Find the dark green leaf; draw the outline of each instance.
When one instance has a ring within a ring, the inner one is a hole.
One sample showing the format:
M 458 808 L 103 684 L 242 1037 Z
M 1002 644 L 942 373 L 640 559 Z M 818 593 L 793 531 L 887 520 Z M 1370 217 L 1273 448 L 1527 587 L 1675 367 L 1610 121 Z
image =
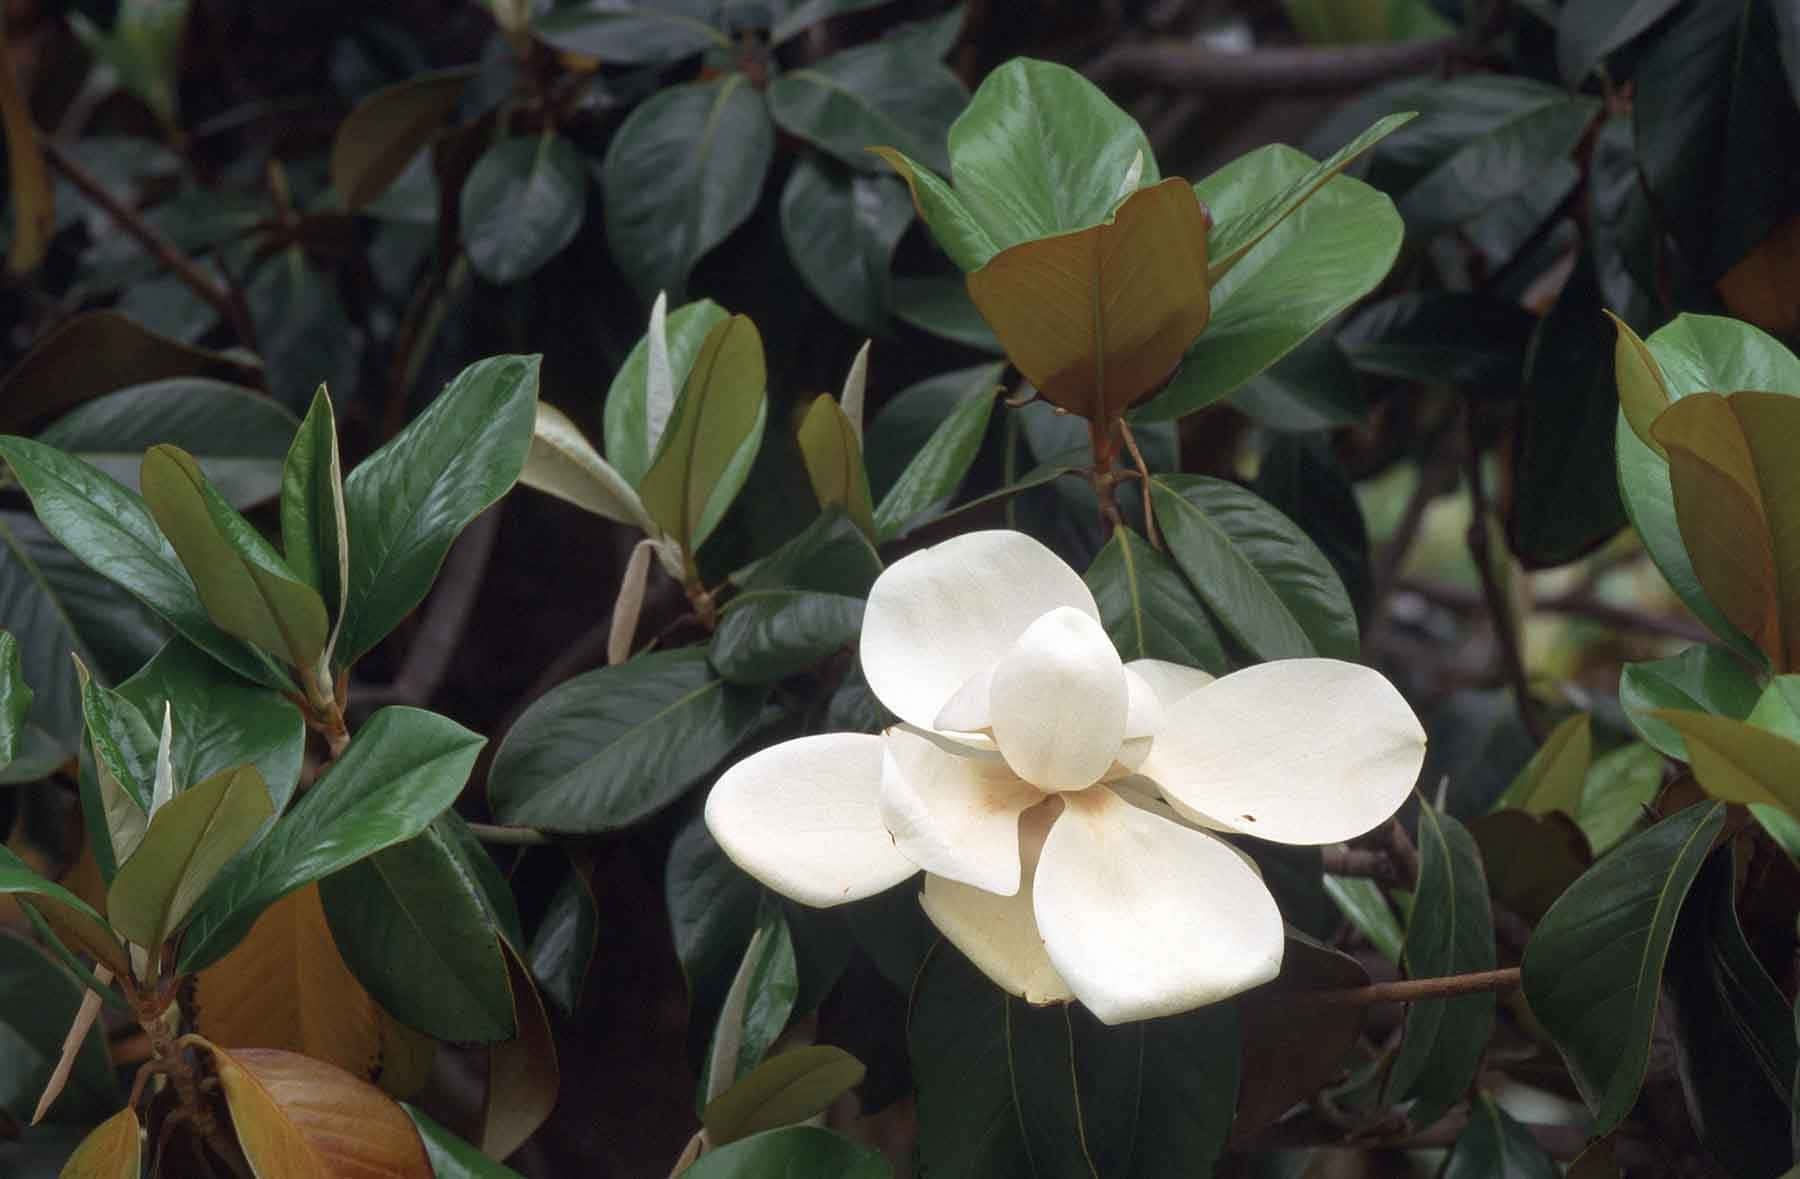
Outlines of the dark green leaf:
M 274 496 L 280 487 L 280 462 L 298 425 L 292 414 L 265 395 L 243 387 L 205 378 L 178 378 L 125 388 L 94 398 L 61 417 L 37 436 L 39 441 L 77 456 L 135 491 L 143 451 L 159 443 L 172 443 L 191 453 L 222 496 L 236 508 L 245 509 Z
M 703 817 L 698 815 L 680 830 L 672 844 L 665 872 L 665 896 L 675 948 L 687 982 L 690 1004 L 690 1057 L 701 1055 L 710 1039 L 717 1012 L 736 971 L 744 947 L 756 923 L 762 887 L 729 860 L 706 829 Z
M 714 676 L 703 649 L 691 648 L 644 656 L 571 679 L 536 701 L 506 734 L 489 775 L 489 799 L 501 821 L 558 831 L 595 832 L 624 827 L 666 805 L 724 759 L 755 725 L 760 709 L 759 693 L 730 685 Z
M 1733 860 L 1728 848 L 1709 856 L 1680 915 L 1674 941 L 1683 949 L 1670 957 L 1665 974 L 1673 997 L 1682 1081 L 1703 1145 L 1733 1175 L 1777 1175 L 1794 1161 L 1789 1126 L 1793 1083 L 1800 1060 L 1790 1004 L 1760 964 L 1740 928 L 1734 901 Z
M 599 915 L 596 901 L 586 876 L 579 866 L 574 866 L 555 893 L 530 942 L 528 964 L 543 993 L 568 1018 L 573 1018 L 579 1007 L 598 940 Z
M 912 451 L 911 458 L 883 494 L 875 512 L 876 536 L 883 543 L 904 535 L 916 521 L 950 499 L 975 460 L 991 416 L 1001 366 L 996 364 L 961 370 L 910 387 L 891 401 L 871 430 L 865 443 L 870 449 L 886 443 L 886 435 L 897 427 L 888 419 L 899 400 L 936 382 L 955 390 L 957 399 L 925 440 Z
M 1533 1013 L 1551 1035 L 1603 1133 L 1619 1123 L 1633 1107 L 1644 1077 L 1661 977 L 1680 908 L 1725 818 L 1725 804 L 1710 801 L 1678 812 L 1621 845 L 1580 878 L 1547 913 L 1525 949 L 1522 986 Z
M 1530 345 L 1523 387 L 1524 432 L 1514 449 L 1513 492 L 1507 524 L 1511 548 L 1528 569 L 1564 564 L 1590 551 L 1624 526 L 1626 518 L 1608 456 L 1612 452 L 1618 400 L 1614 382 L 1612 343 L 1597 325 L 1595 308 L 1603 302 L 1592 252 L 1584 250 L 1554 306 L 1540 323 Z
M 1258 659 L 1319 655 L 1342 659 L 1355 659 L 1358 646 L 1355 613 L 1341 582 L 1325 557 L 1297 526 L 1257 497 L 1230 483 L 1204 476 L 1158 476 L 1152 480 L 1152 500 L 1158 523 L 1175 561 L 1225 629 Z
M 823 305 L 844 322 L 867 334 L 885 334 L 889 300 L 889 267 L 894 248 L 913 217 L 904 188 L 891 177 L 856 174 L 836 163 L 808 154 L 796 164 L 784 188 L 780 208 L 782 230 L 788 253 L 802 279 Z
M 1664 761 L 1661 754 L 1645 742 L 1633 742 L 1595 758 L 1587 776 L 1577 821 L 1595 856 L 1604 854 L 1631 832 L 1646 815 L 1646 809 L 1662 786 Z
M 1331 335 L 1321 331 L 1293 349 L 1286 356 L 1255 376 L 1229 397 L 1232 405 L 1262 424 L 1279 431 L 1304 432 L 1324 430 L 1360 423 L 1368 409 L 1367 400 L 1347 356 Z
M 765 1131 L 709 1152 L 682 1173 L 685 1179 L 766 1179 L 774 1175 L 786 1179 L 890 1179 L 893 1172 L 881 1155 L 826 1130 L 807 1126 L 793 1126 Z
M 1628 720 L 1649 745 L 1671 758 L 1688 761 L 1687 746 L 1679 731 L 1650 714 L 1659 709 L 1686 709 L 1743 720 L 1755 706 L 1761 690 L 1750 668 L 1724 646 L 1695 645 L 1676 655 L 1653 661 L 1624 664 L 1620 677 L 1618 698 Z
M 958 276 L 896 278 L 893 283 L 893 311 L 896 316 L 922 331 L 982 351 L 998 353 L 1002 350 L 992 330 L 981 317 L 969 296 L 963 278 Z
M 977 1179 L 1037 1173 L 1020 1124 L 1014 1092 L 1008 1028 L 1017 1003 L 989 982 L 962 954 L 940 941 L 925 963 L 912 992 L 907 1034 L 918 1105 L 918 1159 L 921 1172 L 939 1179 Z
M 390 707 L 376 713 L 294 808 L 277 823 L 251 853 L 239 859 L 218 882 L 185 938 L 180 965 L 182 973 L 196 973 L 227 953 L 243 936 L 264 908 L 294 889 L 338 871 L 367 856 L 416 836 L 453 802 L 467 780 L 484 739 L 441 716 L 418 709 Z
M 135 849 L 145 830 L 158 768 L 159 736 L 133 702 L 97 682 L 78 664 L 87 740 L 80 776 L 84 818 L 101 878 L 110 885 L 121 860 Z
M 36 908 L 46 921 L 76 949 L 88 952 L 120 978 L 130 973 L 130 965 L 125 950 L 102 917 L 73 893 L 37 874 L 4 845 L 0 845 L 0 895 L 9 895 Z
M 36 693 L 24 679 L 18 642 L 11 632 L 0 631 L 0 765 L 9 764 L 19 756 L 25 723 Z
M 762 98 L 743 74 L 732 73 L 718 79 L 667 87 L 637 107 L 614 133 L 601 169 L 607 237 L 618 263 L 642 296 L 663 289 L 678 298 L 696 261 L 731 234 L 754 211 L 773 154 L 774 132 Z
M 758 927 L 747 946 L 720 1017 L 704 1077 L 722 1093 L 761 1064 L 794 1015 L 800 982 L 793 936 L 778 904 L 765 901 Z M 711 1102 L 708 1094 L 703 1093 L 702 1109 Z
M 1527 1129 L 1498 1106 L 1490 1096 L 1482 1092 L 1471 1104 L 1469 1124 L 1457 1140 L 1445 1165 L 1442 1179 L 1556 1179 L 1559 1169 Z
M 1385 278 L 1402 241 L 1403 227 L 1390 199 L 1362 182 L 1339 174 L 1260 242 L 1211 289 L 1211 318 L 1163 392 L 1136 412 L 1149 421 L 1179 418 L 1224 397 L 1281 358 Z M 1218 225 L 1249 216 L 1316 166 L 1312 158 L 1286 146 L 1272 145 L 1247 154 L 1194 186 Z
M 357 336 L 334 280 L 310 262 L 297 245 L 271 258 L 256 271 L 245 292 L 272 394 L 280 403 L 298 411 L 321 382 L 328 384 L 343 396 L 354 391 L 357 375 Z
M 776 19 L 769 33 L 771 42 L 778 45 L 811 27 L 833 17 L 882 5 L 889 0 L 775 0 Z
M 403 1101 L 402 1106 L 417 1128 L 435 1179 L 520 1179 L 518 1173 L 488 1158 L 472 1145 L 452 1133 L 421 1110 Z
M 1205 1175 L 1222 1153 L 1233 1119 L 1239 1082 L 1238 1025 L 1237 1010 L 1233 1003 L 1219 1003 L 1145 1025 L 1143 1031 L 1143 1085 L 1139 1100 L 1137 1142 L 1129 1174 L 1134 1179 L 1154 1179 L 1185 1174 Z
M 652 65 L 671 62 L 709 48 L 730 49 L 731 43 L 725 32 L 712 24 L 718 7 L 715 0 L 648 0 L 640 3 L 593 3 L 561 7 L 533 21 L 532 34 L 559 50 L 594 58 L 607 65 Z
M 424 598 L 453 540 L 468 523 L 510 489 L 523 466 L 531 442 L 538 382 L 538 357 L 500 355 L 468 366 L 415 420 L 351 472 L 344 484 L 351 545 L 350 586 L 335 659 L 347 667 L 384 637 Z
M 1055 1175 L 1124 1174 L 1132 1162 L 1141 1095 L 1146 1085 L 1143 1072 L 1145 1041 L 1161 1029 L 1140 1023 L 1108 1028 L 1076 1003 L 1036 1007 L 1008 998 L 1006 1031 L 1019 1127 L 1038 1173 Z
M 488 149 L 470 171 L 461 191 L 459 220 L 469 260 L 478 273 L 494 283 L 510 283 L 528 277 L 568 245 L 579 230 L 585 215 L 587 176 L 581 156 L 567 140 L 548 130 L 536 135 L 506 138 Z
M 1355 489 L 1338 462 L 1326 435 L 1281 435 L 1269 439 L 1252 490 L 1301 527 L 1331 562 L 1360 616 L 1366 610 L 1372 591 L 1371 559 L 1367 527 Z
M 1496 968 L 1493 917 L 1479 851 L 1468 831 L 1449 815 L 1422 805 L 1418 820 L 1419 881 L 1408 923 L 1404 957 L 1408 975 L 1420 978 L 1487 971 Z M 1457 1102 L 1474 1079 L 1494 1024 L 1496 1001 L 1491 992 L 1413 1002 L 1407 1009 L 1404 1039 L 1387 1081 L 1388 1101 L 1415 1099 L 1407 1115 L 1420 1128 L 1434 1123 Z
M 441 1040 L 489 1042 L 515 1035 L 514 1008 L 498 934 L 477 884 L 442 825 L 435 823 L 418 836 L 362 859 L 320 881 L 320 896 L 338 948 L 357 977 L 383 1008 L 409 1026 Z
M 859 170 L 885 171 L 885 164 L 865 148 L 879 146 L 893 147 L 943 174 L 950 169 L 944 140 L 951 124 L 969 103 L 969 95 L 954 73 L 937 61 L 921 57 L 905 40 L 885 39 L 830 55 L 802 68 L 780 74 L 767 89 L 769 111 L 778 126 Z
M 1340 912 L 1373 947 L 1386 958 L 1397 964 L 1401 958 L 1404 934 L 1381 886 L 1370 878 L 1325 875 L 1322 879 L 1323 887 Z
M 1598 98 L 1563 96 L 1527 111 L 1459 146 L 1406 192 L 1397 203 L 1410 229 L 1427 234 L 1467 221 L 1504 199 L 1526 191 L 1559 162 L 1566 159 L 1601 106 Z
M 829 509 L 771 555 L 733 576 L 747 593 L 791 589 L 864 599 L 883 568 L 879 557 L 867 538 L 843 512 Z
M 342 472 L 333 407 L 327 389 L 321 385 L 285 456 L 280 480 L 282 534 L 286 561 L 297 576 L 317 590 L 335 623 L 343 618 L 349 579 L 349 547 Z
M 864 603 L 856 597 L 793 590 L 747 592 L 732 599 L 712 640 L 711 661 L 722 677 L 735 684 L 768 684 L 807 668 L 854 641 L 860 632 Z
M 1357 369 L 1379 375 L 1424 382 L 1468 386 L 1477 391 L 1510 398 L 1520 389 L 1523 360 L 1536 320 L 1518 306 L 1484 294 L 1435 291 L 1400 294 L 1372 304 L 1353 317 L 1336 339 Z M 1611 352 L 1601 324 L 1595 323 L 1589 333 Z
M 63 1039 L 80 1007 L 83 990 L 48 955 L 22 938 L 0 936 L 0 1040 L 8 1046 L 0 1058 L 0 1106 L 21 1124 L 27 1123 L 60 1057 Z M 102 1025 L 95 1025 L 80 1045 L 67 1086 L 46 1115 L 52 1123 L 92 1123 L 117 1109 L 121 1094 L 107 1055 Z
M 1623 5 L 1616 0 L 1571 0 L 1562 10 L 1556 23 L 1557 62 L 1562 81 L 1571 86 L 1579 86 L 1591 70 L 1613 52 L 1634 40 L 1677 6 L 1680 0 L 1635 0 Z
M 1175 563 L 1128 527 L 1119 527 L 1083 576 L 1100 610 L 1101 621 L 1124 659 L 1160 659 L 1223 674 L 1228 666 L 1219 638 L 1201 603 Z
M 0 438 L 0 450 L 29 494 L 44 526 L 89 567 L 133 593 L 196 645 L 237 673 L 271 686 L 284 686 L 287 678 L 267 656 L 222 631 L 208 618 L 192 581 L 153 520 L 142 499 L 93 468 L 54 449 L 20 438 Z

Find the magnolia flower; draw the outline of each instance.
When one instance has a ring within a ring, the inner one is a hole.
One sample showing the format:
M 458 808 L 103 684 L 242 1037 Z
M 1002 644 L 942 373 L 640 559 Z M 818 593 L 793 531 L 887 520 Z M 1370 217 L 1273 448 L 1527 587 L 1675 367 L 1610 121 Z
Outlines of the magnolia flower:
M 924 870 L 923 907 L 941 932 L 999 986 L 1036 1004 L 1078 999 L 1106 1024 L 1173 1014 L 1229 997 L 1276 976 L 1285 944 L 1282 917 L 1253 863 L 1219 834 L 1245 834 L 1289 844 L 1330 843 L 1358 835 L 1389 818 L 1410 792 L 1423 760 L 1425 732 L 1397 690 L 1376 671 L 1331 659 L 1268 662 L 1218 678 L 1155 659 L 1122 663 L 1083 579 L 1042 545 L 1020 532 L 967 534 L 903 558 L 882 573 L 869 595 L 860 642 L 862 665 L 873 692 L 902 722 L 881 735 L 825 734 L 783 742 L 739 762 L 721 777 L 706 803 L 707 826 L 730 858 L 762 883 L 802 903 L 823 907 L 870 897 Z

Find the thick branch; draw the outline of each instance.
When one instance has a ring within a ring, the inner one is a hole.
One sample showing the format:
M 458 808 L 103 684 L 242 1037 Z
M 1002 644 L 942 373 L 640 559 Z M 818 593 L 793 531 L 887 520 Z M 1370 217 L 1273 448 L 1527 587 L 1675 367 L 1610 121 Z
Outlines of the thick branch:
M 1515 967 L 1458 975 L 1393 981 L 1357 987 L 1298 992 L 1295 997 L 1301 1001 L 1330 1006 L 1367 1006 L 1385 1003 L 1409 1002 L 1477 993 L 1510 991 L 1520 986 L 1520 969 Z
M 1432 70 L 1445 61 L 1461 43 L 1456 36 L 1397 44 L 1319 48 L 1272 48 L 1233 52 L 1177 41 L 1121 42 L 1087 67 L 1090 78 L 1103 87 L 1124 82 L 1137 82 L 1195 92 L 1251 94 L 1276 93 L 1332 93 L 1359 88 L 1375 82 Z
M 110 192 L 96 176 L 51 137 L 39 136 L 43 153 L 53 168 L 98 206 L 133 239 L 225 318 L 245 345 L 254 347 L 255 341 L 246 309 L 230 288 L 219 282 L 190 258 L 170 239 L 132 207 Z

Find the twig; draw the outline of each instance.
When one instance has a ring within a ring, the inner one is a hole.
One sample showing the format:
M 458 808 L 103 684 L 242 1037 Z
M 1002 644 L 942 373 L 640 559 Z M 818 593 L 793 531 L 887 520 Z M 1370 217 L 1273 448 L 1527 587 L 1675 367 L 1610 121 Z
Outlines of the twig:
M 1389 822 L 1387 830 L 1390 851 L 1402 874 L 1401 883 L 1410 889 L 1416 889 L 1420 873 L 1420 859 L 1419 854 L 1404 826 L 1397 818 Z
M 1330 1006 L 1367 1006 L 1386 1003 L 1409 1002 L 1477 993 L 1515 990 L 1520 984 L 1520 970 L 1516 966 L 1490 971 L 1417 979 L 1398 980 L 1355 987 L 1295 992 L 1293 997 L 1298 1001 Z
M 1698 642 L 1708 641 L 1709 633 L 1698 623 L 1683 617 L 1662 615 L 1639 609 L 1607 603 L 1593 598 L 1585 590 L 1579 590 L 1529 602 L 1529 610 L 1585 618 L 1617 629 L 1635 631 Z M 1436 604 L 1458 611 L 1473 611 L 1483 607 L 1484 599 L 1478 592 L 1453 584 L 1421 578 L 1401 578 L 1395 588 L 1418 595 Z
M 182 251 L 176 244 L 133 208 L 111 193 L 98 178 L 51 137 L 40 135 L 39 139 L 45 156 L 53 168 L 111 217 L 122 229 L 193 291 L 229 321 L 241 342 L 254 350 L 255 338 L 247 308 L 238 292 L 217 281 Z
M 1390 852 L 1384 849 L 1340 846 L 1321 847 L 1322 871 L 1333 876 L 1366 878 L 1386 884 L 1410 887 L 1412 883 Z
M 1117 424 L 1128 451 L 1137 465 L 1141 477 L 1140 482 L 1147 538 L 1152 547 L 1160 551 L 1162 546 L 1153 514 L 1150 481 L 1151 476 L 1147 464 L 1128 424 L 1121 418 Z
M 1124 82 L 1137 82 L 1208 94 L 1321 94 L 1356 89 L 1378 81 L 1428 71 L 1442 65 L 1461 45 L 1459 37 L 1450 37 L 1383 45 L 1318 48 L 1267 48 L 1240 52 L 1221 50 L 1198 44 L 1165 40 L 1126 42 L 1114 46 L 1085 69 L 1089 77 L 1102 88 Z
M 1542 744 L 1545 734 L 1530 688 L 1521 648 L 1516 618 L 1507 600 L 1492 558 L 1489 528 L 1491 511 L 1482 468 L 1482 453 L 1477 436 L 1474 413 L 1465 412 L 1465 422 L 1467 443 L 1464 459 L 1472 506 L 1472 518 L 1467 532 L 1466 543 L 1479 576 L 1487 609 L 1499 643 L 1504 673 L 1511 687 L 1522 723 L 1534 742 Z
M 554 842 L 554 837 L 538 829 L 520 826 L 497 825 L 471 822 L 467 824 L 470 830 L 480 842 L 500 845 L 523 846 L 545 846 Z

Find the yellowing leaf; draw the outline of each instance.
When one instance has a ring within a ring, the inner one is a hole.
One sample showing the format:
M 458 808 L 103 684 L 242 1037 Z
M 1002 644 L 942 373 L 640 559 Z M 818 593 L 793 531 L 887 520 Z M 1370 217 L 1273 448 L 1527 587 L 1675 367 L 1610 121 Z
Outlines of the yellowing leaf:
M 1778 672 L 1800 667 L 1800 461 L 1800 397 L 1753 391 L 1728 394 L 1697 393 L 1679 399 L 1654 422 L 1653 433 L 1668 452 L 1674 504 L 1681 535 L 1702 588 L 1723 614 L 1768 656 Z
M 1800 742 L 1737 719 L 1689 710 L 1658 709 L 1649 714 L 1681 732 L 1695 777 L 1708 794 L 1728 802 L 1774 805 L 1800 816 Z
M 329 623 L 320 594 L 297 578 L 271 546 L 215 492 L 192 457 L 180 448 L 161 444 L 146 451 L 139 477 L 146 505 L 192 579 L 208 616 L 221 628 L 300 668 L 315 667 L 329 637 Z
M 503 937 L 500 942 L 507 965 L 518 1036 L 491 1044 L 487 1093 L 484 1102 L 480 1149 L 492 1158 L 503 1159 L 513 1153 L 549 1116 L 555 1106 L 560 1080 L 555 1043 L 544 1004 L 530 973 Z
M 194 996 L 196 1030 L 211 1040 L 239 1047 L 281 1049 L 320 1059 L 361 1077 L 374 1080 L 384 1067 L 382 1011 L 347 967 L 332 938 L 315 882 L 289 894 L 263 912 L 241 944 L 196 977 Z
M 59 1179 L 139 1179 L 141 1171 L 142 1129 L 134 1110 L 127 1107 L 107 1119 L 87 1135 L 69 1158 L 59 1174 Z
M 840 1047 L 815 1045 L 789 1051 L 765 1060 L 708 1104 L 701 1116 L 713 1145 L 722 1145 L 761 1131 L 801 1122 L 828 1108 L 833 1100 L 863 1079 L 864 1066 Z
M 1732 314 L 1777 335 L 1790 336 L 1800 331 L 1800 216 L 1793 216 L 1783 222 L 1717 281 L 1716 288 Z
M 183 792 L 156 811 L 136 852 L 120 868 L 108 892 L 108 920 L 134 943 L 153 950 L 178 928 L 227 862 L 241 850 L 272 812 L 272 802 L 259 770 L 247 764 L 217 773 Z
M 263 1049 L 226 1050 L 194 1037 L 212 1057 L 238 1138 L 257 1179 L 342 1179 L 347 1176 L 367 1176 L 371 1179 L 432 1179 L 433 1172 L 415 1127 L 400 1106 L 377 1088 L 331 1065 L 295 1053 Z
M 421 74 L 378 91 L 363 99 L 338 127 L 331 149 L 330 170 L 332 184 L 342 198 L 346 210 L 353 212 L 379 197 L 400 175 L 455 111 L 467 82 L 477 74 L 475 67 L 462 67 Z
M 35 269 L 45 257 L 55 226 L 53 191 L 28 105 L 17 84 L 3 30 L 0 30 L 0 123 L 4 130 L 13 214 L 13 233 L 8 255 L 8 270 L 14 275 L 23 275 Z
M 1074 232 L 1019 243 L 997 253 L 967 279 L 970 295 L 1015 365 L 1050 402 L 1092 420 L 1107 420 L 1163 385 L 1210 317 L 1207 271 L 1208 218 L 1190 184 L 1172 178 L 1130 195 L 1107 222 Z
M 710 329 L 688 374 L 656 455 L 638 487 L 644 506 L 657 525 L 691 557 L 718 515 L 707 510 L 715 489 L 723 482 L 766 411 L 765 398 L 766 373 L 763 348 L 755 326 L 744 315 L 734 315 Z
M 1496 810 L 1505 808 L 1518 809 L 1534 815 L 1557 811 L 1573 817 L 1579 809 L 1586 777 L 1592 758 L 1591 722 L 1588 714 L 1580 713 L 1567 718 L 1556 727 L 1495 805 Z
M 1610 311 L 1604 311 L 1614 324 L 1617 332 L 1615 351 L 1615 378 L 1622 411 L 1633 432 L 1649 447 L 1666 458 L 1667 454 L 1652 432 L 1653 422 L 1673 401 L 1656 358 L 1630 326 Z
M 840 505 L 871 541 L 875 538 L 871 497 L 867 476 L 855 427 L 843 409 L 829 395 L 820 394 L 808 409 L 798 430 L 798 441 L 812 488 L 821 506 Z

